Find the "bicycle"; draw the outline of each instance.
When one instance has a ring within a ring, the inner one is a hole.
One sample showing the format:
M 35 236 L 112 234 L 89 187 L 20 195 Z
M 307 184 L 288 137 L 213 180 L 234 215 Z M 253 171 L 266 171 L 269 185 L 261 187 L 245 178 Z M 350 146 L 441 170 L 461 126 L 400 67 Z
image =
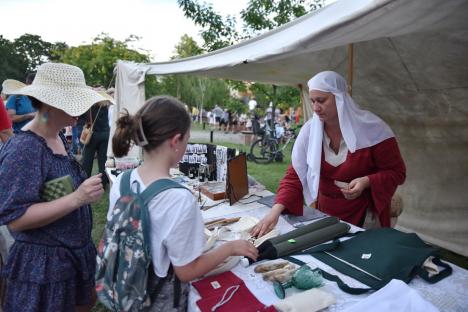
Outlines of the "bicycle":
M 249 159 L 259 164 L 268 164 L 274 160 L 279 162 L 283 161 L 283 152 L 287 147 L 292 140 L 296 138 L 295 129 L 285 129 L 284 134 L 280 137 L 276 137 L 276 132 L 266 123 L 264 127 L 259 131 L 256 134 L 261 136 L 261 138 L 253 142 L 250 149 Z M 283 136 L 287 140 L 280 148 L 280 141 Z M 276 124 L 275 127 L 276 130 Z

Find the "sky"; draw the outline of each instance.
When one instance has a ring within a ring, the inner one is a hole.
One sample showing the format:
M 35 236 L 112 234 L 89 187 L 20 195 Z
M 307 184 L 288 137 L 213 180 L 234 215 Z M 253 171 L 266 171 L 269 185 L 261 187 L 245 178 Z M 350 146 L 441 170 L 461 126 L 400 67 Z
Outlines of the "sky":
M 202 41 L 199 35 L 200 28 L 183 15 L 183 11 L 178 6 L 176 0 L 0 0 L 0 11 L 2 15 L 0 19 L 0 34 L 9 40 L 13 40 L 26 33 L 38 35 L 45 41 L 52 42 L 62 41 L 71 46 L 91 43 L 92 39 L 104 32 L 114 39 L 124 40 L 132 34 L 143 38 L 131 47 L 141 51 L 147 50 L 154 62 L 168 61 L 174 53 L 175 47 L 183 34 L 187 34 L 193 38 L 201 45 Z M 215 10 L 223 16 L 238 14 L 246 5 L 249 0 L 210 0 Z

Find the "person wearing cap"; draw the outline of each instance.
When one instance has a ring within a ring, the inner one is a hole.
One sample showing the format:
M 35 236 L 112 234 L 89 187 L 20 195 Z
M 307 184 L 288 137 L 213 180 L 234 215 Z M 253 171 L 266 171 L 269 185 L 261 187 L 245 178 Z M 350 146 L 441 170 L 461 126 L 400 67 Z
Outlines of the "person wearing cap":
M 7 110 L 11 120 L 13 124 L 13 128 L 14 132 L 18 131 L 25 125 L 34 118 L 36 113 L 36 109 L 32 105 L 31 101 L 28 96 L 13 94 L 8 99 L 6 105 Z M 26 78 L 26 85 L 30 85 L 33 81 L 36 73 L 29 73 Z
M 390 227 L 390 204 L 397 187 L 404 182 L 406 175 L 406 168 L 393 132 L 387 124 L 374 114 L 359 107 L 347 92 L 347 84 L 343 77 L 333 71 L 326 71 L 318 74 L 309 80 L 308 84 L 314 115 L 302 128 L 294 145 L 292 155 L 292 163 L 280 183 L 272 210 L 259 223 L 252 231 L 253 235 L 262 235 L 270 231 L 276 224 L 281 213 L 285 212 L 302 216 L 304 201 L 307 206 L 316 203 L 317 209 L 355 225 L 362 226 L 367 215 L 374 215 L 382 227 Z
M 65 127 L 76 123 L 76 118 L 85 112 L 94 104 L 105 99 L 98 93 L 86 86 L 83 72 L 78 67 L 56 63 L 44 63 L 38 69 L 37 74 L 32 84 L 16 90 L 15 94 L 25 95 L 30 97 L 38 112 L 34 119 L 10 138 L 0 152 L 0 225 L 7 225 L 14 239 L 7 262 L 3 269 L 3 275 L 7 281 L 4 303 L 3 307 L 4 311 L 90 311 L 96 300 L 94 282 L 96 250 L 91 238 L 92 222 L 92 213 L 90 204 L 100 199 L 104 191 L 101 181 L 101 174 L 89 178 L 70 152 L 69 147 L 61 130 Z M 69 176 L 74 190 L 54 200 L 46 201 L 40 196 L 47 181 Z
M 0 148 L 2 143 L 6 143 L 6 142 L 13 133 L 12 130 L 12 125 L 5 107 L 3 100 L 0 97 Z

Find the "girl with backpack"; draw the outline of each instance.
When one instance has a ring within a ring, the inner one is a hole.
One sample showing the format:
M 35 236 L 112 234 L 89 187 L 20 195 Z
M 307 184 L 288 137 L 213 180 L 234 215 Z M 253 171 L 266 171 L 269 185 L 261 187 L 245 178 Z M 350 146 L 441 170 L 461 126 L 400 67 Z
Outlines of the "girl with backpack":
M 183 188 L 171 188 L 156 195 L 148 204 L 150 224 L 150 247 L 154 272 L 157 279 L 163 279 L 165 283 L 159 286 L 158 294 L 154 297 L 150 311 L 185 311 L 187 307 L 188 282 L 206 274 L 230 256 L 245 256 L 253 259 L 257 258 L 258 252 L 254 245 L 245 240 L 230 241 L 215 249 L 203 254 L 203 249 L 205 244 L 203 219 L 196 199 L 191 192 Z M 168 96 L 162 96 L 149 99 L 133 117 L 126 113 L 117 120 L 117 127 L 112 141 L 114 156 L 123 158 L 128 152 L 133 142 L 144 149 L 144 163 L 130 173 L 130 185 L 133 191 L 143 192 L 153 182 L 162 179 L 170 179 L 169 168 L 176 167 L 184 155 L 190 135 L 191 119 L 183 104 L 176 99 Z M 110 193 L 108 223 L 112 218 L 112 210 L 120 197 L 121 181 L 124 174 L 120 174 L 112 186 Z M 181 283 L 178 291 L 174 286 L 178 279 Z

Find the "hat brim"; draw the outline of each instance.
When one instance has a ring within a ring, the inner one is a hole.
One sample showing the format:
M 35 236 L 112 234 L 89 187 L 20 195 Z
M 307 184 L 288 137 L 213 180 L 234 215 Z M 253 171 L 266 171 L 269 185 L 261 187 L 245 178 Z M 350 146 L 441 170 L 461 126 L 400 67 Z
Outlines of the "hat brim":
M 105 92 L 107 91 L 100 90 L 98 91 L 97 92 L 109 102 L 111 103 L 109 104 L 115 104 L 115 102 L 114 98 L 110 95 Z
M 14 93 L 33 97 L 46 104 L 61 110 L 73 117 L 79 116 L 85 113 L 93 105 L 98 102 L 107 101 L 107 99 L 102 96 L 97 92 L 87 87 L 75 87 L 71 86 L 69 87 L 59 86 L 61 87 L 54 86 L 36 85 L 32 84 L 20 89 Z
M 26 87 L 26 84 L 14 79 L 6 79 L 2 84 L 2 93 L 3 93 L 7 95 L 17 94 L 16 92 L 20 89 Z

